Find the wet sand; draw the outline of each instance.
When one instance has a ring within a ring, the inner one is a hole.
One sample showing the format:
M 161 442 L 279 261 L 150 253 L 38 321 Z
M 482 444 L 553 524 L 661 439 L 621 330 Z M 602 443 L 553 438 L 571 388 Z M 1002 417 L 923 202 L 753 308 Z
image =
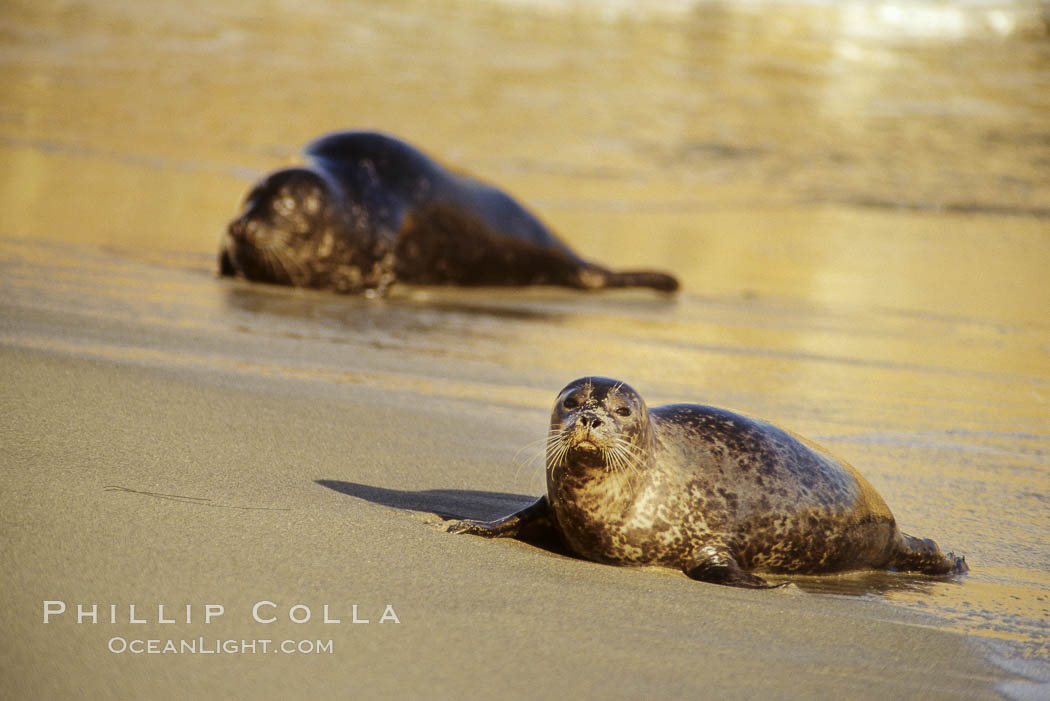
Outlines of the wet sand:
M 0 67 L 0 371 L 0 514 L 0 697 L 177 698 L 560 696 L 604 697 L 1039 698 L 1050 681 L 1050 464 L 1050 286 L 1046 281 L 1050 212 L 1046 26 L 1038 3 L 888 5 L 664 3 L 643 14 L 585 3 L 325 3 L 272 9 L 262 16 L 254 4 L 31 3 L 4 6 Z M 821 443 L 856 466 L 882 494 L 904 528 L 967 556 L 972 573 L 950 581 L 880 573 L 797 579 L 790 589 L 751 593 L 695 583 L 674 572 L 607 568 L 517 543 L 448 536 L 439 529 L 445 516 L 496 517 L 543 493 L 541 443 L 556 390 L 585 373 L 629 380 L 651 404 L 696 400 L 764 417 Z M 517 194 L 583 254 L 615 267 L 672 268 L 684 281 L 681 295 L 397 288 L 388 300 L 365 300 L 216 279 L 214 258 L 221 230 L 256 175 L 289 162 L 303 142 L 331 128 L 382 127 Z M 110 652 L 112 640 L 272 641 L 263 654 L 142 654 Z M 323 641 L 320 655 L 272 652 L 282 640 Z M 98 605 L 100 623 L 76 623 L 76 604 Z M 65 601 L 68 611 L 44 625 L 44 601 Z M 224 605 L 223 616 L 204 624 L 206 605 Z M 379 622 L 389 604 L 400 622 Z

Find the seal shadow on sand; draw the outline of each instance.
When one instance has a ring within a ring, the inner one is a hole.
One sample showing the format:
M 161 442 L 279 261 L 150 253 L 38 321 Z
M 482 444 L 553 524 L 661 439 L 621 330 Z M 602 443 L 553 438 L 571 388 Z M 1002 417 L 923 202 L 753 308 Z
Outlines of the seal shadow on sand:
M 316 480 L 317 484 L 343 494 L 386 507 L 435 515 L 444 521 L 473 520 L 485 521 L 497 519 L 519 510 L 536 501 L 537 497 L 515 494 L 469 490 L 446 490 L 442 489 L 413 491 L 390 489 L 336 480 Z M 516 539 L 551 553 L 582 560 L 560 541 L 525 532 Z
M 348 496 L 386 507 L 407 511 L 429 513 L 447 522 L 461 520 L 487 521 L 497 519 L 520 510 L 537 500 L 536 496 L 473 490 L 436 489 L 415 491 L 391 489 L 337 480 L 322 479 L 314 481 L 319 485 Z M 929 593 L 934 586 L 949 581 L 944 578 L 917 574 L 881 571 L 862 571 L 838 575 L 810 576 L 764 575 L 774 582 L 790 582 L 803 591 L 809 593 L 855 596 L 878 596 L 900 591 Z M 561 542 L 524 533 L 515 539 L 551 553 L 581 560 Z

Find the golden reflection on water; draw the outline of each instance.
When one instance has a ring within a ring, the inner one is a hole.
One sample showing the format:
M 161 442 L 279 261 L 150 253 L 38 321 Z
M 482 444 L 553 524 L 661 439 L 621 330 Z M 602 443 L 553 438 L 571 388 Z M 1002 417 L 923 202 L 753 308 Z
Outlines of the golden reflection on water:
M 900 578 L 866 580 L 859 590 L 937 613 L 961 629 L 1028 641 L 1031 655 L 1049 657 L 1050 611 L 1046 603 L 1050 418 L 1050 90 L 1045 5 L 918 3 L 661 3 L 645 13 L 625 4 L 365 2 L 257 3 L 31 1 L 7 2 L 0 14 L 0 299 L 6 310 L 3 343 L 123 362 L 289 377 L 323 385 L 353 383 L 544 411 L 554 391 L 572 377 L 595 372 L 626 378 L 654 402 L 706 401 L 761 415 L 828 444 L 872 479 L 907 527 L 967 553 L 974 570 L 960 585 L 900 586 Z M 682 277 L 686 291 L 674 301 L 629 294 L 588 296 L 549 291 L 404 290 L 379 303 L 213 280 L 211 275 L 219 234 L 255 176 L 291 161 L 302 144 L 329 129 L 380 128 L 411 139 L 437 157 L 498 183 L 531 205 L 580 252 L 614 266 L 670 267 Z M 94 337 L 94 326 L 141 330 L 116 340 Z M 846 581 L 803 586 L 848 594 Z M 33 313 L 65 320 L 49 330 Z

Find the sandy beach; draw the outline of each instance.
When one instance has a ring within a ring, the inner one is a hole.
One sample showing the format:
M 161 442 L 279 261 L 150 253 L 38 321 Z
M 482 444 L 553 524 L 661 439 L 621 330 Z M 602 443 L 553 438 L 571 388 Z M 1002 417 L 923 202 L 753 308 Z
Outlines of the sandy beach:
M 302 698 L 310 696 L 425 697 L 568 695 L 627 699 L 653 694 L 723 697 L 996 698 L 991 685 L 1006 678 L 960 635 L 936 630 L 925 619 L 865 598 L 814 596 L 796 590 L 759 593 L 698 584 L 676 573 L 611 568 L 555 555 L 525 545 L 446 535 L 429 512 L 489 519 L 527 503 L 527 495 L 507 493 L 507 455 L 536 411 L 354 386 L 333 391 L 317 382 L 267 378 L 264 374 L 180 368 L 18 348 L 3 351 L 7 489 L 3 496 L 9 537 L 4 554 L 4 654 L 7 697 Z M 329 654 L 257 654 L 113 654 L 128 640 L 200 639 L 213 640 L 331 641 Z M 100 623 L 76 623 L 77 604 L 100 606 Z M 44 600 L 65 602 L 68 610 L 42 625 Z M 312 621 L 295 625 L 287 613 L 297 603 L 310 607 Z M 222 604 L 224 615 L 204 624 L 204 606 Z M 157 604 L 164 604 L 171 624 L 158 624 Z M 389 603 L 399 620 L 378 623 Z M 129 603 L 146 624 L 129 624 Z M 251 610 L 260 601 L 277 604 L 261 608 L 258 623 Z M 109 605 L 117 604 L 117 624 L 108 623 Z M 323 606 L 340 624 L 322 622 Z
M 214 279 L 206 270 L 88 250 L 8 242 L 5 264 L 2 433 L 5 437 L 4 660 L 7 697 L 283 698 L 352 693 L 369 697 L 576 694 L 586 697 L 635 698 L 642 695 L 753 697 L 996 698 L 995 685 L 1021 678 L 990 662 L 991 640 L 966 635 L 974 620 L 942 618 L 923 609 L 940 597 L 994 608 L 1003 588 L 985 573 L 989 559 L 967 549 L 977 572 L 957 582 L 879 573 L 814 579 L 784 590 L 757 592 L 700 584 L 671 571 L 610 568 L 522 544 L 448 535 L 439 528 L 447 517 L 493 518 L 516 509 L 543 492 L 539 448 L 555 378 L 580 369 L 534 362 L 535 380 L 487 358 L 483 329 L 568 334 L 570 310 L 581 302 L 565 292 L 445 292 L 443 304 L 426 290 L 378 304 Z M 974 547 L 965 523 L 954 529 L 943 524 L 945 510 L 902 498 L 924 479 L 894 479 L 868 470 L 904 519 L 943 540 Z M 402 338 L 388 344 L 316 318 L 344 313 L 351 328 L 370 312 L 394 320 L 406 312 L 419 327 L 386 330 Z M 588 319 L 602 309 L 667 307 L 668 302 L 627 294 L 586 298 Z M 484 320 L 473 324 L 482 343 L 452 346 L 445 356 L 431 348 L 465 316 Z M 602 367 L 622 371 L 638 348 L 610 352 Z M 273 652 L 284 641 L 309 644 L 312 654 Z M 168 642 L 198 645 L 192 654 L 163 652 Z M 46 276 L 33 254 L 69 274 Z M 226 640 L 254 647 L 212 655 Z M 222 605 L 224 613 L 205 623 L 209 605 Z
M 924 13 L 879 12 L 878 5 L 663 3 L 643 13 L 586 3 L 323 3 L 258 11 L 251 3 L 106 3 L 83 6 L 16 2 L 3 10 L 0 205 L 0 514 L 0 697 L 14 699 L 536 698 L 1040 699 L 1050 685 L 1050 326 L 1048 161 L 1045 24 L 1039 3 L 923 4 Z M 694 582 L 676 571 L 606 567 L 526 544 L 445 534 L 447 518 L 498 518 L 544 493 L 542 443 L 557 390 L 589 373 L 628 380 L 652 405 L 681 401 L 714 404 L 764 418 L 817 441 L 855 466 L 881 493 L 904 529 L 966 556 L 972 572 L 948 580 L 883 572 L 793 579 L 785 588 L 754 592 Z M 584 255 L 612 266 L 672 269 L 684 283 L 681 294 L 395 287 L 388 299 L 364 299 L 216 277 L 218 238 L 255 177 L 292 161 L 304 142 L 332 128 L 388 130 L 515 193 Z

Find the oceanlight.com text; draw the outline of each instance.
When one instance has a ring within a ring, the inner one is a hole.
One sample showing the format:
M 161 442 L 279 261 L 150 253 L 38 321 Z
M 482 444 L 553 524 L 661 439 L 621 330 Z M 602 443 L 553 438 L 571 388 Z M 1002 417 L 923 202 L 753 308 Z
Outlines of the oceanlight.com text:
M 311 640 L 307 639 L 274 641 L 270 639 L 220 639 L 203 637 L 179 639 L 154 639 L 126 638 L 118 636 L 108 639 L 107 648 L 112 654 L 224 654 L 228 655 L 247 654 L 334 654 L 334 645 L 332 640 Z

